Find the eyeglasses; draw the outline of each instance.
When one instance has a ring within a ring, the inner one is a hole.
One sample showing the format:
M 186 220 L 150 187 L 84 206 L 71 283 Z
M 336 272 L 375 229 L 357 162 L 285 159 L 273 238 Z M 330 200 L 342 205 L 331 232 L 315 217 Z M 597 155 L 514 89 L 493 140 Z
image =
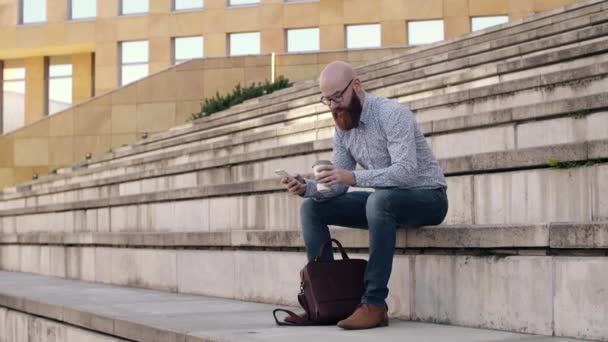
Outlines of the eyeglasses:
M 354 80 L 355 79 L 351 79 L 351 80 L 347 85 L 339 94 L 330 96 L 323 96 L 320 98 L 320 102 L 328 106 L 330 106 L 332 101 L 336 103 L 341 103 L 343 99 L 343 95 L 348 88 Z

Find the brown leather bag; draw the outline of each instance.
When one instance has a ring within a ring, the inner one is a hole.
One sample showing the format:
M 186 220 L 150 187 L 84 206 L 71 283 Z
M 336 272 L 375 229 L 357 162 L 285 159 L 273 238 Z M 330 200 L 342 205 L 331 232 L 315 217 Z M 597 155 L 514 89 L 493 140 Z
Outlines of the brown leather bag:
M 277 325 L 328 325 L 335 324 L 339 321 L 346 318 L 355 311 L 361 300 L 364 290 L 364 277 L 367 261 L 362 259 L 350 259 L 337 239 L 331 239 L 323 243 L 314 260 L 308 263 L 300 272 L 301 283 L 298 301 L 305 311 L 304 316 L 299 316 L 289 310 L 275 309 L 273 313 Z M 326 261 L 320 260 L 327 243 L 335 242 L 342 256 L 342 260 Z M 277 312 L 284 312 L 288 314 L 289 321 L 280 322 L 277 318 Z

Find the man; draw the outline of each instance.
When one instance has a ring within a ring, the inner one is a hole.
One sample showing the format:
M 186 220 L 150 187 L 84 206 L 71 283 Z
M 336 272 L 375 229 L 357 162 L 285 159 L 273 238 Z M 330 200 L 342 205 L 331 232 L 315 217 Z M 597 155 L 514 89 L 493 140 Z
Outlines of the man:
M 291 193 L 306 197 L 301 207 L 301 218 L 308 259 L 312 261 L 322 243 L 331 237 L 327 225 L 334 225 L 358 228 L 367 228 L 369 232 L 369 258 L 364 280 L 365 290 L 361 304 L 351 316 L 339 322 L 338 326 L 345 329 L 364 329 L 388 325 L 387 306 L 385 300 L 388 294 L 387 286 L 391 272 L 395 245 L 396 229 L 401 225 L 415 226 L 440 224 L 444 219 L 448 209 L 445 178 L 429 146 L 417 125 L 413 113 L 396 101 L 374 96 L 365 92 L 352 67 L 346 63 L 338 61 L 329 64 L 320 75 L 321 102 L 329 106 L 336 125 L 333 141 L 332 165 L 323 166 L 322 171 L 314 179 L 304 179 L 298 175 L 283 178 L 282 182 Z M 373 188 L 374 192 L 346 192 L 349 186 Z M 316 183 L 326 184 L 332 188 L 330 192 L 317 192 Z M 333 260 L 332 248 L 328 246 L 323 252 L 324 260 Z M 361 166 L 363 170 L 355 170 L 356 163 Z

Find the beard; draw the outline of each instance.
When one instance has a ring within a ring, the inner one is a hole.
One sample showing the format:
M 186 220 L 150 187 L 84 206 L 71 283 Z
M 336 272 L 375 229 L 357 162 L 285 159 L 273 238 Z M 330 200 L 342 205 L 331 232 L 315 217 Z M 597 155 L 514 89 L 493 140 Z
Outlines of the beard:
M 349 130 L 358 127 L 362 111 L 362 107 L 361 102 L 359 98 L 354 91 L 352 94 L 351 100 L 347 107 L 338 107 L 331 111 L 334 120 L 336 125 L 342 130 Z

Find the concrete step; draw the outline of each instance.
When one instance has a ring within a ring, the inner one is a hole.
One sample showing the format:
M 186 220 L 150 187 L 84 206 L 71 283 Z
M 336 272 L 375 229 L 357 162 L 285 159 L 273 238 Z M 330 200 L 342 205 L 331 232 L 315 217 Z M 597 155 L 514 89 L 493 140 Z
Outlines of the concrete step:
M 157 184 L 145 180 L 129 185 L 133 194 L 124 196 L 108 195 L 108 191 L 117 191 L 119 187 L 102 187 L 9 201 L 2 204 L 4 209 L 0 213 L 1 228 L 4 233 L 99 231 L 124 232 L 150 231 L 161 232 L 182 230 L 209 231 L 249 229 L 283 230 L 287 227 L 299 227 L 300 198 L 287 193 L 275 178 L 271 179 L 213 186 L 197 185 L 196 179 L 183 188 L 161 191 L 154 188 Z M 608 220 L 607 163 L 593 166 L 568 169 L 538 169 L 514 171 L 497 171 L 485 174 L 454 175 L 447 178 L 450 207 L 445 222 L 447 224 L 463 224 L 534 223 L 552 221 L 565 221 L 586 222 Z M 496 166 L 502 162 L 507 163 L 518 160 L 525 164 L 546 163 L 544 153 L 528 154 L 519 151 L 506 156 L 490 155 L 485 159 L 469 159 L 455 164 L 454 168 L 470 165 Z M 594 145 L 582 144 L 565 150 L 565 154 L 585 156 L 597 150 Z M 150 192 L 138 193 L 144 184 L 152 187 Z M 605 143 L 601 149 L 607 151 Z
M 566 66 L 558 65 L 546 67 L 541 66 L 576 57 L 580 58 L 588 54 L 597 54 L 606 49 L 606 37 L 581 46 L 580 39 L 589 39 L 600 35 L 596 29 L 587 29 L 586 34 L 573 34 L 553 44 L 558 46 L 570 42 L 575 46 L 560 47 L 560 51 L 550 51 L 540 56 L 534 55 L 526 59 L 518 50 L 513 52 L 513 56 L 519 56 L 519 60 L 497 63 L 484 64 L 471 69 L 474 65 L 468 57 L 438 65 L 433 71 L 424 69 L 418 72 L 407 72 L 391 82 L 401 82 L 388 88 L 391 83 L 381 84 L 374 88 L 368 89 L 373 93 L 384 96 L 400 98 L 402 102 L 408 102 L 421 97 L 433 96 L 468 88 L 491 84 L 501 81 L 515 79 L 528 74 L 536 75 L 559 70 L 566 69 Z M 216 136 L 234 131 L 254 128 L 258 125 L 283 124 L 287 121 L 305 117 L 311 115 L 328 114 L 327 108 L 319 104 L 317 95 L 308 106 L 291 110 L 285 109 L 278 105 L 268 106 L 273 110 L 266 114 L 258 111 L 244 113 L 237 117 L 231 117 L 201 126 L 193 126 L 192 130 L 154 143 L 154 139 L 148 139 L 144 148 L 130 148 L 98 159 L 99 162 L 114 159 L 165 147 L 174 146 L 179 143 L 197 141 L 201 133 L 216 129 Z M 551 45 L 541 40 L 533 43 L 537 49 L 548 49 Z M 490 52 L 503 60 L 510 56 L 501 51 Z M 604 56 L 600 56 L 593 60 L 587 60 L 588 65 L 606 60 Z M 604 24 L 601 28 L 601 35 L 608 33 L 608 24 Z M 453 69 L 462 71 L 451 74 L 442 75 Z M 499 79 L 496 75 L 505 75 L 512 72 L 510 77 L 503 76 Z M 275 120 L 268 121 L 268 115 L 275 116 Z M 485 63 L 493 62 L 498 57 L 494 57 Z M 535 71 L 529 69 L 534 67 L 542 67 Z M 516 70 L 529 70 L 518 74 Z M 406 83 L 414 80 L 414 84 Z M 416 109 L 424 109 L 418 105 Z M 432 75 L 441 75 L 436 78 Z M 262 114 L 265 119 L 261 120 Z
M 604 223 L 586 224 L 560 224 L 517 226 L 424 227 L 418 230 L 400 230 L 390 283 L 391 293 L 388 300 L 391 316 L 422 321 L 488 328 L 508 331 L 604 340 L 608 340 L 608 331 L 603 323 L 608 317 L 602 307 L 606 300 L 606 276 L 608 269 L 608 225 Z M 63 235 L 64 240 L 58 235 L 19 236 L 20 243 L 3 242 L 0 246 L 3 270 L 37 273 L 122 286 L 136 287 L 294 306 L 299 282 L 297 275 L 305 260 L 299 231 L 275 232 L 238 231 L 229 233 L 99 234 Z M 367 235 L 365 231 L 353 229 L 334 229 L 331 234 L 345 243 L 352 257 L 366 258 Z
M 0 325 L 8 328 L 0 330 L 0 338 L 9 341 L 25 340 L 30 336 L 37 336 L 37 331 L 50 331 L 70 341 L 120 341 L 129 340 L 153 342 L 244 341 L 305 341 L 316 339 L 339 341 L 400 341 L 409 342 L 425 340 L 438 341 L 496 342 L 519 341 L 559 342 L 574 341 L 569 339 L 494 331 L 392 319 L 388 328 L 351 332 L 343 331 L 334 326 L 297 328 L 275 326 L 270 313 L 277 305 L 272 305 L 215 298 L 118 287 L 18 273 L 0 272 L 0 304 L 5 307 L 0 309 Z
M 432 121 L 443 120 L 458 116 L 457 120 L 470 116 L 487 116 L 479 111 L 489 110 L 495 112 L 496 107 L 508 109 L 513 108 L 512 103 L 523 104 L 536 108 L 543 106 L 542 102 L 557 101 L 570 98 L 578 100 L 581 96 L 591 96 L 606 89 L 606 79 L 598 75 L 577 81 L 572 79 L 564 80 L 567 76 L 579 75 L 583 77 L 603 68 L 596 65 L 578 68 L 570 72 L 565 71 L 553 74 L 558 84 L 545 84 L 546 92 L 543 87 L 541 90 L 529 86 L 542 82 L 547 83 L 542 76 L 528 78 L 524 81 L 513 81 L 497 86 L 484 87 L 478 91 L 493 94 L 474 101 L 464 99 L 460 105 L 449 104 L 426 111 L 418 110 L 417 117 L 421 124 L 423 133 L 430 135 L 434 134 L 429 119 L 436 118 Z M 255 134 L 246 128 L 248 124 L 242 124 L 234 128 L 238 132 L 222 138 L 222 134 L 230 134 L 225 129 L 218 132 L 202 132 L 193 137 L 183 138 L 172 142 L 171 147 L 159 149 L 124 158 L 109 159 L 108 161 L 89 165 L 91 170 L 82 171 L 76 175 L 90 174 L 103 170 L 134 165 L 138 161 L 155 161 L 172 155 L 183 160 L 189 160 L 183 156 L 193 151 L 209 150 L 209 157 L 222 156 L 241 151 L 251 151 L 267 148 L 276 144 L 281 145 L 330 137 L 333 132 L 333 124 L 330 118 L 313 123 L 295 124 L 278 130 L 271 127 L 267 130 Z M 71 178 L 75 182 L 82 180 L 71 173 L 53 177 L 46 178 L 26 184 L 30 185 L 46 184 L 49 180 L 61 184 L 61 180 Z M 501 97 L 492 87 L 499 88 L 504 85 L 507 91 L 518 85 L 524 86 L 524 90 L 515 93 L 510 92 Z M 247 141 L 251 142 L 236 148 L 221 149 L 227 142 L 240 144 Z M 452 137 L 432 138 L 439 142 L 456 138 L 456 134 Z M 446 155 L 439 153 L 440 157 L 449 156 L 453 152 L 448 151 Z M 264 137 L 265 142 L 251 140 Z M 582 108 L 577 113 L 584 112 L 588 109 Z M 460 155 L 469 151 L 462 149 Z M 246 130 L 239 133 L 240 128 Z M 502 144 L 499 140 L 494 144 Z M 316 132 L 309 129 L 317 128 Z M 411 105 L 417 105 L 415 100 Z M 313 121 L 318 116 L 312 116 Z M 469 95 L 473 91 L 466 91 Z M 522 107 L 515 107 L 518 111 Z M 309 130 L 302 132 L 302 128 Z M 294 133 L 290 136 L 285 133 Z
M 472 33 L 462 37 L 437 43 L 430 46 L 426 46 L 413 49 L 400 58 L 383 61 L 359 68 L 360 75 L 418 59 L 422 59 L 435 56 L 435 60 L 431 59 L 431 63 L 444 62 L 448 56 L 442 57 L 443 53 L 450 52 L 455 56 L 461 57 L 468 54 L 474 54 L 480 51 L 487 51 L 498 48 L 539 39 L 564 32 L 590 23 L 585 17 L 606 9 L 604 1 L 580 1 L 575 4 L 543 13 L 502 26 Z M 285 101 L 292 101 L 302 97 L 318 93 L 315 88 L 319 85 L 315 82 L 310 82 L 310 88 L 306 92 L 302 88 L 282 90 L 279 94 L 274 94 L 261 98 L 257 106 L 240 105 L 208 118 L 201 119 L 200 122 L 207 122 L 238 113 L 248 112 L 277 102 L 280 98 Z M 558 25 L 564 21 L 566 25 Z M 293 96 L 283 96 L 289 93 Z M 576 19 L 582 17 L 582 21 Z M 525 32 L 525 35 L 517 35 Z M 270 101 L 264 101 L 266 97 Z

